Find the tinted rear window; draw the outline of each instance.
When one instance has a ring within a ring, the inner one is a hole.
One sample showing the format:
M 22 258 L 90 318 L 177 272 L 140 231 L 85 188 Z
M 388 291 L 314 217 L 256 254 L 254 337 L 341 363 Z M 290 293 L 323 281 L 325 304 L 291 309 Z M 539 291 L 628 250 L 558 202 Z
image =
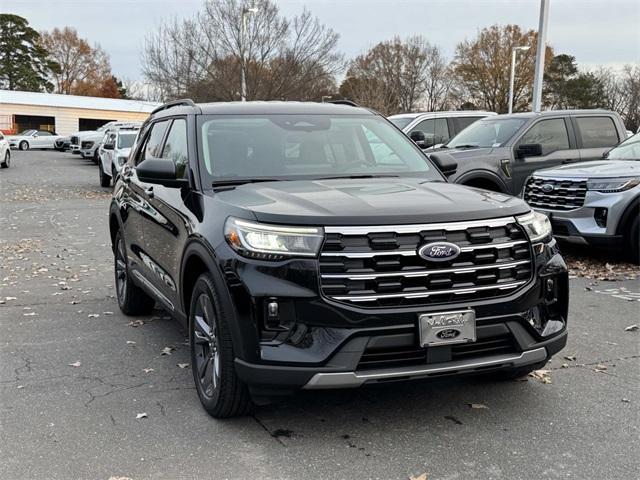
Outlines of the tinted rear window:
M 576 119 L 580 135 L 582 139 L 582 148 L 610 147 L 616 145 L 619 141 L 615 125 L 611 117 L 578 117 Z

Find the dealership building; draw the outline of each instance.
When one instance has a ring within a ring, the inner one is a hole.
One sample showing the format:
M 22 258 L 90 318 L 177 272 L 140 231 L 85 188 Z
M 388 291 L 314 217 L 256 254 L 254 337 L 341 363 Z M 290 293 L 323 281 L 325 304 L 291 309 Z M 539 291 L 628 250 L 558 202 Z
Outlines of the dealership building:
M 47 130 L 62 135 L 69 135 L 78 131 L 93 130 L 110 121 L 142 121 L 146 119 L 152 110 L 161 104 L 151 102 L 106 98 L 30 92 L 0 90 L 0 131 L 8 134 L 20 132 L 29 129 Z

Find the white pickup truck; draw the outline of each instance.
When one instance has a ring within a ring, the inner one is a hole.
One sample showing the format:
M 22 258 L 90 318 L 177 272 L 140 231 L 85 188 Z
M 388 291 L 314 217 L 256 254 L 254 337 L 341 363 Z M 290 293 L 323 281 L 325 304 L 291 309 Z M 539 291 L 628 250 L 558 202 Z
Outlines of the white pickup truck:
M 99 161 L 99 148 L 107 131 L 116 129 L 122 127 L 139 127 L 142 122 L 134 122 L 112 121 L 103 125 L 94 131 L 83 131 L 75 133 L 70 136 L 70 148 L 73 154 L 79 154 L 84 158 L 91 158 L 97 164 Z

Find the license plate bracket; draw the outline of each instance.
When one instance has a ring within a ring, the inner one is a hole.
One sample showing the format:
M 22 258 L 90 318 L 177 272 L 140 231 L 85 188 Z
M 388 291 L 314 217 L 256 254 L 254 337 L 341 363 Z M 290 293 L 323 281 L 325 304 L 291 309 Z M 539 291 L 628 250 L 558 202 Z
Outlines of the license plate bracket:
M 420 345 L 423 347 L 448 345 L 473 342 L 476 342 L 476 332 L 475 311 L 469 309 L 459 311 L 439 312 L 419 315 L 419 329 Z

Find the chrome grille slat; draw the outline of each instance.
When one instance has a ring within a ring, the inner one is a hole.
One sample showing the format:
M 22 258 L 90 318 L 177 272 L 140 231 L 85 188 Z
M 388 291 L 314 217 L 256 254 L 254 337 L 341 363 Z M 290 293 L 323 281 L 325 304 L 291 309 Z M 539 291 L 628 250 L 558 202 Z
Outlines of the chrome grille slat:
M 587 187 L 586 179 L 561 179 L 538 177 L 530 177 L 525 186 L 524 193 L 524 198 L 532 207 L 536 207 L 564 211 L 573 210 L 581 207 L 584 203 Z M 545 185 L 549 185 L 553 188 L 546 193 L 542 187 Z
M 320 257 L 320 281 L 323 295 L 335 301 L 356 304 L 366 307 L 388 307 L 396 305 L 428 305 L 445 304 L 464 300 L 481 299 L 507 295 L 529 282 L 533 274 L 532 254 L 528 238 L 513 216 L 479 221 L 390 226 L 325 227 L 325 238 Z M 460 248 L 460 255 L 452 260 L 435 263 L 418 256 L 418 249 L 424 244 L 438 241 L 451 242 Z

